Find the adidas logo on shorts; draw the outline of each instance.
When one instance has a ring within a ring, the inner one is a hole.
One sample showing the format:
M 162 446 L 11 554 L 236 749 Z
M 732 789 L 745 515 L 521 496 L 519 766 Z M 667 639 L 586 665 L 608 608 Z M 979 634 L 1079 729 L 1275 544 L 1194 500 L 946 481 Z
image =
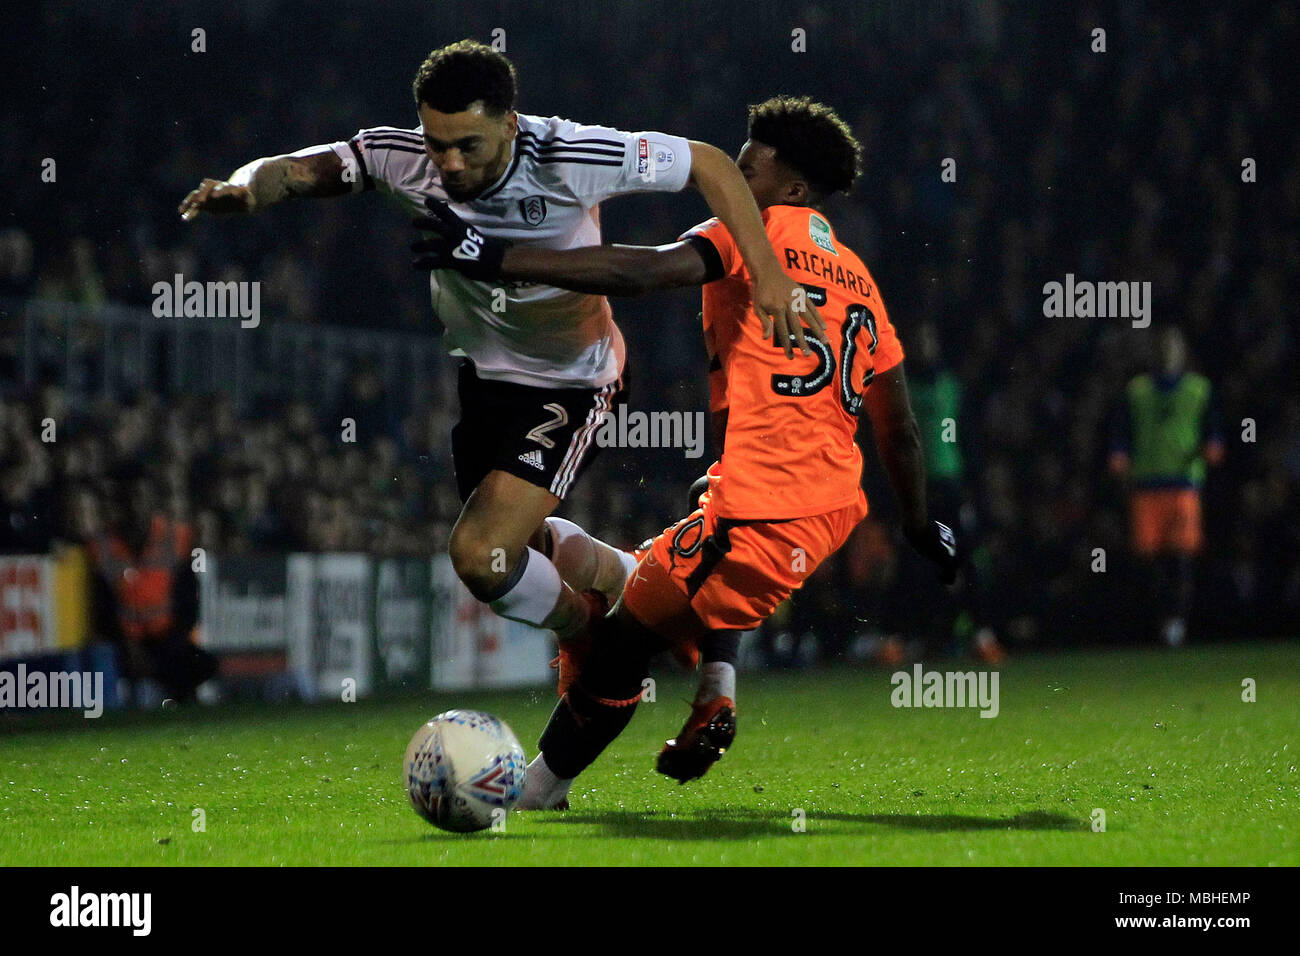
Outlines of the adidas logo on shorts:
M 534 450 L 518 456 L 519 460 L 539 470 L 544 470 L 544 464 L 541 450 Z

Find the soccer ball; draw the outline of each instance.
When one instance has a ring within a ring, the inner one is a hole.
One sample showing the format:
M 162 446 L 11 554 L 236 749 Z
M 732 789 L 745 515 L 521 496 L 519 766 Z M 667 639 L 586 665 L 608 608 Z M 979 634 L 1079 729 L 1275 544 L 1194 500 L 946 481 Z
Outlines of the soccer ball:
M 433 718 L 415 733 L 406 750 L 405 769 L 408 791 L 414 809 L 422 818 L 442 829 L 455 832 L 471 832 L 485 829 L 501 818 L 519 800 L 524 788 L 526 765 L 523 749 L 508 725 L 488 713 L 469 710 L 450 710 Z

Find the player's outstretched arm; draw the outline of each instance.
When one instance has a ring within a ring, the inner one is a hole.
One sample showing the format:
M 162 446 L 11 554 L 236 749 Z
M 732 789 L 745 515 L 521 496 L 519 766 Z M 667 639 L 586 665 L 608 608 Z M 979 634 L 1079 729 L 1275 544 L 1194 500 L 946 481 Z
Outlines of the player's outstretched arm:
M 425 232 L 425 237 L 410 246 L 417 256 L 412 265 L 421 270 L 453 269 L 480 281 L 504 280 L 537 282 L 588 294 L 634 296 L 658 289 L 701 285 L 710 278 L 704 258 L 689 239 L 657 247 L 605 245 L 560 250 L 529 246 L 515 246 L 485 235 L 459 218 L 445 203 L 430 198 L 425 204 L 430 214 L 415 220 L 414 225 Z
M 924 458 L 919 428 L 912 410 L 902 362 L 876 376 L 864 394 L 864 405 L 870 418 L 878 456 L 886 471 L 902 512 L 904 534 L 915 549 L 939 568 L 940 579 L 945 585 L 955 582 L 961 559 L 952 527 L 928 518 Z
M 786 274 L 774 250 L 751 192 L 735 162 L 718 148 L 698 141 L 690 141 L 691 155 L 690 183 L 699 189 L 714 214 L 730 230 L 753 281 L 753 308 L 762 323 L 764 336 L 774 335 L 775 344 L 784 348 L 788 358 L 793 356 L 792 346 L 798 346 L 806 356 L 811 354 L 804 335 L 805 324 L 820 341 L 827 342 L 824 322 L 798 283 Z
M 511 247 L 505 251 L 500 276 L 505 279 L 540 282 L 575 291 L 598 295 L 635 296 L 657 290 L 702 285 L 707 279 L 705 261 L 688 240 L 654 247 L 609 244 L 566 250 L 553 250 L 534 247 Z
M 343 163 L 330 146 L 315 146 L 289 154 L 258 159 L 238 169 L 225 181 L 206 178 L 185 197 L 177 210 L 186 222 L 196 217 L 200 211 L 213 214 L 244 214 L 251 213 L 289 198 L 316 198 L 340 195 L 351 192 L 351 184 L 345 180 Z

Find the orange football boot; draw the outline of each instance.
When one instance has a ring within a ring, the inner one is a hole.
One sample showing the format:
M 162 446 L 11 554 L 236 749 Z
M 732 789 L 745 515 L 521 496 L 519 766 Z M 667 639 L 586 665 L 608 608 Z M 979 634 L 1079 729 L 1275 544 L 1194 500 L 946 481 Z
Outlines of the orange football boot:
M 683 783 L 703 776 L 733 743 L 736 733 L 735 704 L 729 697 L 716 697 L 704 703 L 693 704 L 691 714 L 677 737 L 666 742 L 658 757 L 656 770 Z

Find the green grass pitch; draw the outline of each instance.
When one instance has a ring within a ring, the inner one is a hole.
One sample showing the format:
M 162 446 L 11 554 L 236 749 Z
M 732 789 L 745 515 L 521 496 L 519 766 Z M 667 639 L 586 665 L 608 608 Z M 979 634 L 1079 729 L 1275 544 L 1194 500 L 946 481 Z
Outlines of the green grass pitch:
M 1300 644 L 1046 655 L 1014 659 L 1001 670 L 999 717 L 983 720 L 974 709 L 894 709 L 888 671 L 857 666 L 795 674 L 741 674 L 738 742 L 706 778 L 682 787 L 653 772 L 654 755 L 683 719 L 691 685 L 681 675 L 660 676 L 656 702 L 642 704 L 629 729 L 578 783 L 569 813 L 510 814 L 503 832 L 460 835 L 438 832 L 413 814 L 400 781 L 402 751 L 416 727 L 442 709 L 470 706 L 494 712 L 513 725 L 530 757 L 554 700 L 546 691 L 426 694 L 371 702 L 106 715 L 98 720 L 23 717 L 0 720 L 0 863 L 8 865 L 451 865 L 682 864 L 709 865 L 1297 865 L 1300 858 Z M 1257 703 L 1242 702 L 1244 678 L 1257 681 Z M 964 662 L 932 662 L 928 669 L 970 669 Z M 1091 826 L 1095 808 L 1106 812 L 1104 833 Z M 204 812 L 206 830 L 194 832 L 195 808 Z

